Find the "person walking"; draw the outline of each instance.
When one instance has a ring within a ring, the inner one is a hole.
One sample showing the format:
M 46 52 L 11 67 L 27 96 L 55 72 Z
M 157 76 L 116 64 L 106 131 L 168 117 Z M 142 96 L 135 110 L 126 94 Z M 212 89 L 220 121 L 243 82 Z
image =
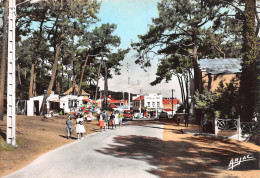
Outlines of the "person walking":
M 108 113 L 105 109 L 104 111 L 104 119 L 105 125 L 105 129 L 109 128 L 108 125 Z
M 119 125 L 119 115 L 117 111 L 116 110 L 114 117 L 114 124 L 116 130 L 116 126 Z
M 66 128 L 68 135 L 67 139 L 71 139 L 71 135 L 73 130 L 73 121 L 71 120 L 71 116 L 69 115 L 66 122 Z
M 100 131 L 105 130 L 105 126 L 104 121 L 102 114 L 101 114 L 99 118 L 99 123 Z
M 185 127 L 188 127 L 189 119 L 189 117 L 186 113 L 184 117 L 185 117 Z
M 113 130 L 114 126 L 114 113 L 111 113 L 111 115 L 109 121 L 109 125 L 111 125 Z M 109 127 L 109 126 L 108 125 L 108 127 Z
M 86 131 L 84 126 L 84 122 L 83 117 L 82 118 L 80 113 L 78 113 L 77 116 L 76 121 L 76 125 L 77 139 L 78 140 L 80 139 L 80 135 L 82 140 L 84 135 L 84 134 Z
M 123 116 L 120 112 L 119 114 L 119 128 L 122 128 L 122 120 Z

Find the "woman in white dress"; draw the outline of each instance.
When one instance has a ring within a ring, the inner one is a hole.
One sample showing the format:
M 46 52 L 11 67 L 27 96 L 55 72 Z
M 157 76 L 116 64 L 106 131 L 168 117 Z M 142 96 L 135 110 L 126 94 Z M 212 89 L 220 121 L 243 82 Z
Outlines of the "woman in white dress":
M 117 111 L 114 116 L 114 121 L 115 129 L 118 124 L 119 126 L 119 115 Z
M 81 134 L 81 140 L 83 137 L 84 132 L 86 132 L 84 125 L 84 121 L 83 116 L 82 118 L 80 113 L 78 113 L 77 116 L 76 121 L 76 125 L 77 139 L 79 140 Z

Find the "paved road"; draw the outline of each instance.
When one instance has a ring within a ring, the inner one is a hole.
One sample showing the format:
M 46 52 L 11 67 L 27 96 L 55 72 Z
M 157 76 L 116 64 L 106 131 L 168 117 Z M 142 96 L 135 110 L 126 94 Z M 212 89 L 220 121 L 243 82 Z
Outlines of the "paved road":
M 81 140 L 73 142 L 43 155 L 24 168 L 6 177 L 9 178 L 22 178 L 26 177 L 33 178 L 40 177 L 71 178 L 75 177 L 98 178 L 132 178 L 130 177 L 139 178 L 159 177 L 156 174 L 156 170 L 160 170 L 161 165 L 159 164 L 158 159 L 160 156 L 160 147 L 159 143 L 163 136 L 163 132 L 162 125 L 145 125 L 141 126 L 135 125 L 127 125 L 122 127 L 124 128 L 113 130 L 109 130 L 92 134 L 85 137 Z

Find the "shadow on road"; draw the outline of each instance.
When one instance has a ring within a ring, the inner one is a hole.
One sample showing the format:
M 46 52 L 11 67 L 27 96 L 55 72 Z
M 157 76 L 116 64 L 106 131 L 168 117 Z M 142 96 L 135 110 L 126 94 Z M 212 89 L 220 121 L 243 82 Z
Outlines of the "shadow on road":
M 59 135 L 60 137 L 65 138 L 67 139 L 68 137 L 63 135 Z M 76 140 L 78 139 L 75 137 L 71 137 L 71 139 Z
M 200 138 L 188 137 L 182 141 L 164 141 L 154 137 L 149 137 L 134 135 L 130 135 L 128 136 L 123 136 L 115 137 L 114 140 L 115 144 L 111 144 L 106 148 L 95 151 L 108 155 L 112 155 L 121 158 L 128 158 L 146 162 L 151 165 L 157 167 L 157 169 L 145 170 L 153 174 L 162 177 L 185 177 L 189 176 L 200 177 L 210 177 L 214 176 L 222 170 L 226 170 L 232 157 L 238 157 L 242 154 L 248 153 L 254 151 L 235 143 L 231 143 L 227 141 L 213 139 L 214 141 L 207 138 Z M 199 144 L 208 142 L 218 146 L 215 147 L 208 147 L 203 144 Z

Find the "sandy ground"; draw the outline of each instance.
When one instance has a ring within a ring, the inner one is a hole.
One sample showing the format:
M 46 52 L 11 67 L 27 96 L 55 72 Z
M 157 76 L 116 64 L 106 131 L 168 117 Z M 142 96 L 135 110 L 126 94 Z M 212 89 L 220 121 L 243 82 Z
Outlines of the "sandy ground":
M 241 142 L 233 140 L 220 139 L 202 136 L 195 136 L 192 134 L 185 134 L 185 132 L 198 132 L 198 127 L 196 126 L 184 127 L 184 125 L 177 126 L 176 124 L 166 123 L 164 127 L 164 154 L 165 154 L 162 158 L 163 164 L 163 168 L 161 173 L 162 177 L 235 177 L 260 178 L 260 173 L 259 168 L 254 170 L 242 170 L 244 171 L 227 170 L 228 166 L 230 162 L 231 158 L 238 158 L 243 155 L 246 155 L 250 153 L 255 153 L 259 155 L 260 151 L 260 147 L 254 144 L 250 143 Z M 179 130 L 183 128 L 184 134 Z M 245 162 L 242 164 L 246 164 L 250 162 Z
M 76 136 L 75 127 L 72 135 L 74 138 L 70 140 L 66 138 L 67 134 L 65 124 L 67 117 L 65 116 L 54 117 L 45 119 L 41 116 L 17 116 L 17 138 L 19 139 L 19 143 L 23 143 L 18 148 L 13 151 L 0 151 L 0 177 L 11 173 L 23 167 L 28 164 L 42 154 L 59 147 L 63 145 L 71 142 L 75 140 Z M 98 123 L 97 120 L 94 120 L 90 122 L 85 122 L 85 126 L 87 131 L 85 134 L 89 134 L 94 132 L 99 131 Z M 0 139 L 5 138 L 6 128 L 6 118 L 4 118 L 4 121 L 0 121 Z

